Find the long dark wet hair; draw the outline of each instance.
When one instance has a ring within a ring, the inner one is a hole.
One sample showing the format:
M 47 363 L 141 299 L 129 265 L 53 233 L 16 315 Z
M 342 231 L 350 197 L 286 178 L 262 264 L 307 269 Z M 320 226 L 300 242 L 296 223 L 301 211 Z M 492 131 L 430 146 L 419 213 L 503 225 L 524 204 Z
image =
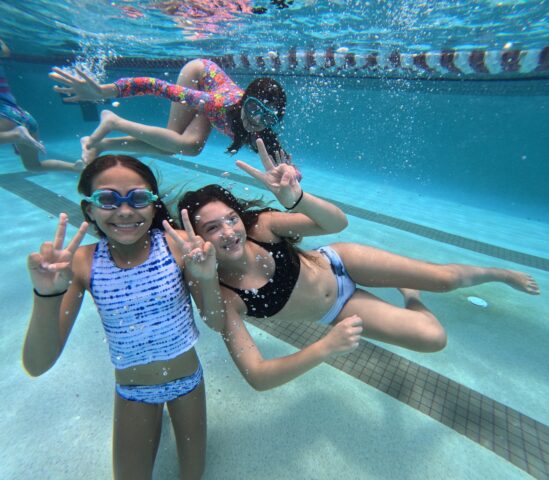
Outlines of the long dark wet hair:
M 267 203 L 260 199 L 245 200 L 236 198 L 231 192 L 220 185 L 216 184 L 211 184 L 197 190 L 186 192 L 178 203 L 179 221 L 182 226 L 181 209 L 186 209 L 192 226 L 196 231 L 196 215 L 199 210 L 206 205 L 212 202 L 218 201 L 226 205 L 237 213 L 244 224 L 247 236 L 253 237 L 252 231 L 258 220 L 261 213 L 275 211 L 280 211 L 273 208 L 267 207 Z M 313 257 L 296 246 L 302 237 L 282 237 L 282 241 L 288 244 L 288 247 L 296 253 L 309 259 Z
M 137 173 L 150 187 L 151 191 L 160 197 L 154 202 L 155 213 L 151 227 L 163 230 L 162 220 L 166 220 L 173 225 L 173 220 L 170 216 L 168 209 L 161 199 L 157 180 L 151 169 L 146 165 L 134 157 L 123 155 L 105 155 L 97 158 L 87 165 L 81 173 L 78 185 L 78 192 L 86 197 L 92 194 L 92 185 L 94 180 L 100 173 L 118 165 L 122 166 Z M 94 225 L 97 232 L 102 238 L 106 236 L 97 226 L 87 213 L 87 208 L 91 203 L 83 199 L 80 205 L 85 219 Z
M 227 153 L 236 153 L 243 145 L 247 145 L 257 152 L 256 139 L 262 139 L 269 154 L 274 157 L 276 151 L 283 150 L 276 134 L 271 128 L 267 128 L 258 132 L 249 132 L 245 129 L 241 119 L 241 113 L 242 107 L 247 97 L 254 97 L 261 101 L 268 107 L 276 111 L 279 121 L 283 118 L 286 108 L 286 95 L 283 88 L 278 82 L 271 78 L 267 77 L 254 79 L 244 91 L 244 95 L 238 103 L 230 107 L 227 112 L 227 116 L 234 136 L 232 144 L 227 149 Z

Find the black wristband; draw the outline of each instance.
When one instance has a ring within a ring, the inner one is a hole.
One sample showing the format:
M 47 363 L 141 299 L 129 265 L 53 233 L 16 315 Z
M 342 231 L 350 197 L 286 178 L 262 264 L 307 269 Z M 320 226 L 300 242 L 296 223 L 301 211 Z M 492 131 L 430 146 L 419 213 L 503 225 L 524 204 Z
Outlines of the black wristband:
M 35 288 L 33 288 L 34 294 L 39 297 L 43 298 L 47 298 L 61 296 L 65 294 L 68 290 L 67 288 L 65 291 L 63 291 L 58 293 L 48 294 L 42 294 L 38 292 Z
M 298 198 L 295 202 L 291 207 L 285 207 L 287 211 L 294 209 L 301 201 L 303 197 L 304 193 L 303 189 L 302 188 L 300 196 Z

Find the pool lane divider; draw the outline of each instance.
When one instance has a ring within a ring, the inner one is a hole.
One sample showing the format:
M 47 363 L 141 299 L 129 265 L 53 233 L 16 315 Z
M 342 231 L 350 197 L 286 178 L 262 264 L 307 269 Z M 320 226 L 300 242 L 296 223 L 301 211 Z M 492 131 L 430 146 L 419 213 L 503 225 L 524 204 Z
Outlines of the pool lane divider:
M 549 75 L 549 46 L 536 49 L 519 49 L 510 47 L 499 50 L 493 50 L 480 48 L 468 50 L 457 50 L 453 49 L 411 52 L 403 52 L 392 49 L 374 50 L 362 53 L 355 53 L 346 48 L 306 49 L 292 48 L 284 52 L 271 51 L 264 54 L 252 54 L 244 53 L 225 55 L 215 58 L 224 68 L 254 71 L 291 72 L 305 72 L 315 76 L 325 72 L 373 76 L 399 76 L 425 78 L 461 78 L 465 80 L 477 78 L 513 78 L 519 76 L 529 76 L 544 77 Z
M 441 80 L 448 79 L 468 81 L 475 80 L 549 79 L 549 46 L 524 49 L 511 45 L 507 48 L 498 49 L 476 48 L 466 50 L 450 49 L 418 51 L 403 51 L 396 49 L 374 49 L 354 52 L 345 47 L 311 48 L 293 47 L 283 51 L 233 52 L 216 56 L 203 56 L 214 61 L 231 73 L 269 74 L 323 76 L 329 75 L 371 78 L 402 78 L 426 80 Z M 170 69 L 180 69 L 183 65 L 197 56 L 179 58 L 166 58 L 116 57 L 108 60 L 107 68 L 149 69 L 153 68 Z M 22 54 L 12 54 L 11 60 L 29 63 L 44 63 L 54 65 L 69 65 L 74 63 L 76 57 L 72 54 L 65 55 L 41 56 Z
M 414 408 L 488 449 L 538 479 L 549 479 L 549 426 L 542 423 L 518 411 L 431 370 L 363 339 L 355 351 L 328 361 L 330 365 Z M 63 196 L 51 191 L 28 179 L 40 175 L 26 171 L 0 175 L 0 186 L 54 216 L 64 212 L 68 214 L 70 224 L 78 228 L 83 219 L 80 206 Z M 283 324 L 250 319 L 250 323 L 279 339 L 297 348 L 302 348 L 325 336 L 327 326 L 318 324 L 302 323 Z M 220 175 L 225 172 L 215 168 L 199 166 L 190 162 L 172 158 L 156 157 L 164 161 L 212 175 Z M 258 187 L 250 178 L 232 174 L 230 179 L 236 179 L 240 182 Z

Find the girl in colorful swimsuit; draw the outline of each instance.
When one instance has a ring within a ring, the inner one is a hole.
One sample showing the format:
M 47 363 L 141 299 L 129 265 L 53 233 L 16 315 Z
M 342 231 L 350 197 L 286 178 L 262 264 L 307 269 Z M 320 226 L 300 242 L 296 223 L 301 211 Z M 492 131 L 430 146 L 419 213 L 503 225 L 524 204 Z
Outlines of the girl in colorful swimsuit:
M 302 374 L 331 356 L 348 352 L 357 347 L 361 336 L 424 352 L 438 351 L 446 346 L 446 333 L 441 324 L 422 302 L 418 290 L 443 292 L 487 282 L 502 282 L 520 291 L 534 295 L 539 294 L 538 284 L 529 276 L 516 271 L 455 264 L 438 265 L 400 256 L 364 245 L 353 243 L 337 243 L 307 252 L 297 250 L 293 245 L 294 241 L 304 236 L 337 233 L 348 224 L 344 213 L 334 205 L 303 191 L 292 169 L 279 159 L 274 163 L 259 140 L 258 146 L 265 173 L 239 161 L 237 165 L 260 182 L 275 195 L 287 212 L 258 208 L 258 202 L 239 200 L 220 185 L 210 185 L 184 195 L 179 203 L 179 208 L 185 208 L 195 232 L 215 247 L 222 295 L 225 302 L 226 321 L 223 337 L 234 361 L 245 378 L 255 389 L 264 390 L 278 386 Z M 264 360 L 242 321 L 248 317 L 265 318 L 273 320 L 319 322 L 333 327 L 324 338 L 296 353 L 282 358 Z M 362 287 L 398 287 L 404 298 L 404 309 L 388 304 L 362 288 L 357 288 L 357 284 Z
M 191 233 L 192 229 L 184 216 L 187 233 L 171 228 L 167 209 L 159 197 L 157 181 L 148 167 L 132 157 L 107 155 L 98 158 L 83 170 L 78 188 L 84 196 L 81 205 L 85 218 L 94 225 L 100 238 L 98 243 L 79 247 L 89 223 L 84 222 L 67 246 L 63 247 L 68 217 L 62 213 L 53 242 L 45 242 L 38 253 L 29 254 L 28 266 L 34 288 L 34 306 L 24 345 L 23 360 L 26 370 L 35 377 L 49 370 L 60 356 L 79 311 L 85 291 L 89 291 L 97 307 L 105 330 L 116 379 L 113 430 L 113 466 L 115 479 L 150 479 L 160 438 L 163 407 L 167 405 L 174 429 L 182 478 L 200 479 L 204 468 L 206 437 L 206 413 L 203 372 L 194 347 L 199 334 L 194 321 L 188 284 L 206 323 L 218 331 L 223 326 L 203 313 L 221 309 L 213 247 Z
M 40 141 L 38 131 L 38 124 L 32 115 L 18 105 L 8 83 L 3 65 L 0 62 L 0 144 L 12 144 L 16 152 L 21 158 L 23 164 L 26 169 L 32 171 L 59 170 L 80 171 L 83 165 L 81 161 L 74 163 L 51 159 L 39 161 L 39 153 L 45 153 L 45 149 Z M 10 57 L 10 51 L 7 45 L 0 38 L 0 58 Z
M 68 96 L 64 102 L 95 101 L 118 97 L 145 95 L 161 96 L 174 102 L 171 107 L 167 128 L 148 126 L 126 120 L 107 110 L 102 111 L 100 124 L 91 136 L 82 138 L 84 162 L 88 162 L 101 152 L 115 150 L 149 154 L 180 154 L 194 156 L 201 152 L 213 127 L 233 139 L 227 150 L 233 154 L 246 144 L 255 149 L 255 141 L 261 138 L 272 156 L 281 148 L 276 133 L 272 130 L 283 118 L 286 106 L 286 95 L 280 84 L 274 80 L 266 77 L 256 79 L 244 90 L 238 87 L 226 73 L 215 63 L 204 59 L 197 59 L 186 64 L 181 71 L 176 85 L 154 78 L 122 78 L 111 84 L 100 85 L 82 71 L 77 69 L 78 76 L 69 74 L 56 67 L 49 77 L 67 86 L 55 86 L 54 90 Z M 120 138 L 105 138 L 111 131 L 119 131 L 130 136 Z

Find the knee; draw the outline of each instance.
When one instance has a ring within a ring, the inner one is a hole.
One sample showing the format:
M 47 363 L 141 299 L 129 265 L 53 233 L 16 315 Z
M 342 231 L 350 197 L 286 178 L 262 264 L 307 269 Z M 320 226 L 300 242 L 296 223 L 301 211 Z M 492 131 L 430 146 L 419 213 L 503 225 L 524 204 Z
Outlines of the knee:
M 196 144 L 192 146 L 189 154 L 187 155 L 192 156 L 198 156 L 202 151 L 204 147 L 204 144 Z
M 178 150 L 174 153 L 182 154 L 188 156 L 198 156 L 202 151 L 205 145 L 205 139 L 196 137 L 198 138 L 186 138 L 184 142 L 183 142 L 178 146 Z
M 435 325 L 432 325 L 423 332 L 422 345 L 421 351 L 428 353 L 437 352 L 442 350 L 446 347 L 447 343 L 447 336 L 446 332 L 443 327 L 439 324 Z
M 442 292 L 447 292 L 455 290 L 461 286 L 461 279 L 460 272 L 457 268 L 452 265 L 440 265 L 441 270 L 437 280 L 438 287 L 437 291 Z
M 204 73 L 204 65 L 201 59 L 195 59 L 185 64 L 181 70 L 178 77 L 178 85 L 196 88 L 196 84 L 202 77 Z

